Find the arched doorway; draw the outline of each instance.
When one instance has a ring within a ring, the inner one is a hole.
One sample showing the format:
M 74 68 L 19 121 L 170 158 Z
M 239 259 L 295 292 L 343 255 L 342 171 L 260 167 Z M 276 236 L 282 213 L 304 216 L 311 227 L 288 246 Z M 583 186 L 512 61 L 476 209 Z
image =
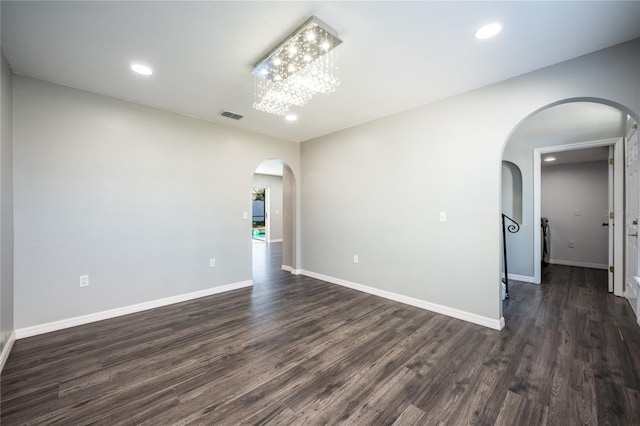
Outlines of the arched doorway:
M 596 161 L 584 153 L 582 149 L 613 146 L 618 150 L 620 178 L 624 177 L 624 150 L 622 142 L 628 135 L 637 118 L 632 116 L 627 108 L 602 100 L 586 99 L 570 99 L 548 105 L 534 112 L 520 122 L 511 133 L 504 147 L 502 158 L 502 169 L 507 161 L 520 169 L 522 176 L 522 219 L 521 234 L 516 236 L 507 235 L 507 245 L 510 279 L 540 283 L 540 275 L 543 237 L 541 233 L 540 190 L 540 176 L 542 168 L 542 157 L 554 152 L 565 151 L 564 162 L 579 162 L 581 157 Z M 619 240 L 624 240 L 624 218 L 620 216 Z M 566 235 L 561 234 L 560 238 L 567 239 L 566 245 L 573 249 L 575 241 Z M 571 210 L 575 216 L 581 219 L 582 213 L 579 207 L 574 206 Z M 609 157 L 607 148 L 601 149 L 605 156 L 599 159 L 605 164 Z M 514 195 L 502 193 L 502 201 L 508 200 Z M 602 266 L 608 268 L 609 261 L 604 261 Z M 610 208 L 602 208 L 602 215 Z M 598 218 L 601 232 L 602 218 Z M 618 269 L 624 270 L 622 263 Z M 624 198 L 622 191 L 618 196 Z M 505 191 L 503 182 L 501 191 Z
M 275 158 L 269 158 L 260 163 L 254 172 L 251 191 L 251 201 L 252 205 L 251 216 L 251 233 L 253 276 L 254 284 L 266 281 L 269 276 L 281 270 L 293 272 L 296 264 L 295 253 L 296 203 L 296 186 L 294 174 L 288 164 L 282 160 Z

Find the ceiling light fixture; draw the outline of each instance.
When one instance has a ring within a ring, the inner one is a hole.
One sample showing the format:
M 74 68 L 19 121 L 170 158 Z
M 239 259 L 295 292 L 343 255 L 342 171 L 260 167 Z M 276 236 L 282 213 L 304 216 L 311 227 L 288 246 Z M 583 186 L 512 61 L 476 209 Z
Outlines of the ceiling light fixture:
M 312 16 L 304 23 L 255 64 L 253 71 L 255 82 L 255 101 L 252 107 L 261 111 L 281 116 L 286 115 L 292 105 L 300 107 L 305 105 L 315 94 L 320 93 L 327 94 L 335 91 L 340 82 L 334 75 L 336 69 L 334 48 L 342 43 L 334 31 L 316 17 Z
M 139 63 L 132 63 L 130 67 L 133 71 L 139 74 L 146 76 L 152 75 L 153 73 L 152 69 L 149 67 L 143 64 Z
M 297 121 L 298 118 L 297 115 L 293 114 L 288 114 L 285 116 L 285 120 L 292 122 Z
M 482 40 L 491 38 L 498 34 L 502 29 L 502 25 L 496 21 L 495 23 L 491 23 L 482 27 L 475 32 L 474 36 L 478 39 Z
M 556 161 L 556 158 L 554 157 L 549 156 L 551 157 L 547 157 L 543 160 L 546 162 L 549 162 Z

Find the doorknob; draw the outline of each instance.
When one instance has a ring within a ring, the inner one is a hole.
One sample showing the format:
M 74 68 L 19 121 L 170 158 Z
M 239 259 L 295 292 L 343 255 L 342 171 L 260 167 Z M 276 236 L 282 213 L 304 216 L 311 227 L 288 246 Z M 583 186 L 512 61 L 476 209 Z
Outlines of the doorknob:
M 632 234 L 628 234 L 628 236 L 636 237 L 639 235 L 636 233 Z
M 609 226 L 609 224 L 607 223 L 602 223 L 602 226 Z

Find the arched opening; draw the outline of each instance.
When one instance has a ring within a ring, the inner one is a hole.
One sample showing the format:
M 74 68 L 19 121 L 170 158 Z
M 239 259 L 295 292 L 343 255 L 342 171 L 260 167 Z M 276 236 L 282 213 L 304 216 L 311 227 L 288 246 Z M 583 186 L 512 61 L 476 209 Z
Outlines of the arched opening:
M 521 226 L 518 234 L 508 236 L 507 249 L 510 280 L 540 283 L 541 277 L 544 237 L 541 224 L 541 191 L 544 169 L 544 157 L 563 151 L 563 155 L 552 155 L 563 161 L 555 164 L 571 164 L 593 162 L 588 168 L 584 163 L 581 169 L 597 169 L 596 161 L 601 161 L 604 168 L 607 163 L 609 146 L 617 147 L 620 170 L 624 171 L 624 150 L 621 142 L 628 134 L 637 119 L 629 110 L 619 105 L 601 99 L 566 99 L 546 106 L 530 114 L 513 129 L 504 146 L 501 165 L 502 173 L 502 209 L 513 208 L 513 198 L 516 191 L 511 190 L 514 166 L 520 171 L 522 185 Z M 566 218 L 572 226 L 555 233 L 556 242 L 578 253 L 577 240 L 570 233 L 580 233 L 578 224 L 584 221 L 586 214 L 580 205 L 568 205 L 576 199 L 555 194 L 556 203 L 567 203 L 564 207 L 565 213 L 570 212 L 573 218 Z M 588 233 L 594 235 L 607 231 L 603 227 L 605 207 L 600 211 L 593 207 L 601 215 L 591 221 L 592 230 Z M 576 265 L 596 266 L 596 262 L 575 261 Z M 624 240 L 623 225 L 619 227 L 619 240 Z M 553 259 L 553 252 L 550 258 L 561 263 L 564 259 Z M 602 265 L 603 269 L 609 267 L 607 263 Z M 555 179 L 561 174 L 555 173 Z M 624 199 L 624 192 L 619 194 Z M 624 264 L 619 268 L 624 271 Z M 589 152 L 583 150 L 591 148 Z
M 251 192 L 251 232 L 253 276 L 254 284 L 268 281 L 268 277 L 277 271 L 282 270 L 294 272 L 296 263 L 295 255 L 296 203 L 296 197 L 295 190 L 296 186 L 294 174 L 286 162 L 276 158 L 269 158 L 260 163 L 254 171 Z

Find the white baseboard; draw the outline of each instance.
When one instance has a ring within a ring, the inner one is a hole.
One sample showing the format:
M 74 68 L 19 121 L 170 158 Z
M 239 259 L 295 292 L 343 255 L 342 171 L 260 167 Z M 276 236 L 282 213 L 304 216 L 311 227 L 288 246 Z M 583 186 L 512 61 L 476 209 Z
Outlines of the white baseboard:
M 12 331 L 4 347 L 0 356 L 0 373 L 1 373 L 9 356 L 11 350 L 16 338 L 16 334 Z
M 535 278 L 531 276 L 527 276 L 514 274 L 509 273 L 509 279 L 512 280 L 517 281 L 530 283 L 534 283 L 535 285 Z M 504 273 L 502 273 L 501 276 L 504 280 Z
M 293 275 L 300 275 L 302 270 L 292 268 L 291 266 L 283 265 L 281 267 L 282 270 L 289 272 Z
M 269 240 L 269 243 L 274 243 L 283 242 L 283 239 L 273 239 Z
M 411 297 L 344 280 L 305 270 L 299 270 L 300 274 L 313 278 L 342 286 L 384 298 L 445 315 L 494 329 L 501 330 L 505 325 L 504 318 L 494 319 L 441 305 L 425 301 Z
M 113 309 L 66 319 L 38 325 L 23 328 L 15 330 L 15 338 L 20 339 L 50 332 L 103 320 L 160 307 L 182 302 L 207 296 L 252 286 L 254 281 L 248 280 L 221 286 L 215 287 L 193 292 L 169 297 Z
M 585 262 L 574 261 L 566 260 L 550 259 L 550 264 L 553 264 L 567 266 L 582 267 L 587 268 L 607 270 L 609 267 L 605 264 L 601 264 Z

